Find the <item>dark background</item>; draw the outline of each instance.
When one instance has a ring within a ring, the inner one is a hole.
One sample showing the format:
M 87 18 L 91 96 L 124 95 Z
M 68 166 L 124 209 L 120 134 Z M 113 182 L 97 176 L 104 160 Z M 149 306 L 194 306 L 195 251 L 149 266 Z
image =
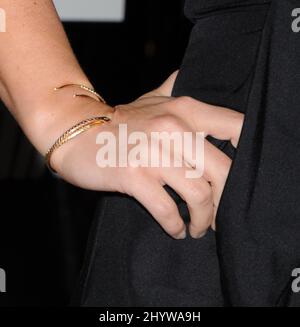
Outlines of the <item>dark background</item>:
M 0 306 L 62 306 L 67 305 L 78 275 L 90 224 L 101 193 L 88 191 L 77 188 L 51 175 L 46 168 L 42 159 L 28 142 L 14 120 L 1 103 L 0 107 L 0 265 L 7 273 L 7 293 L 0 293 Z M 157 86 L 179 67 L 186 46 L 191 25 L 183 15 L 183 0 L 127 0 L 125 23 L 66 23 L 65 27 L 79 61 L 92 82 L 110 104 L 126 103 Z

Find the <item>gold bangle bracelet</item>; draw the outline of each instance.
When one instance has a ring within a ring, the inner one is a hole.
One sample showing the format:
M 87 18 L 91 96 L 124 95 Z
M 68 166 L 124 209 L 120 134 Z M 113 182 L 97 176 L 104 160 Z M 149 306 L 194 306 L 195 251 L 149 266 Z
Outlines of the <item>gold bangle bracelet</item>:
M 105 104 L 106 104 L 106 102 L 100 94 L 98 93 L 92 88 L 82 84 L 77 84 L 69 83 L 71 84 L 67 84 L 57 87 L 54 88 L 54 91 L 56 91 L 69 86 L 76 86 L 88 92 L 96 97 L 97 98 L 92 98 Z M 85 96 L 92 97 L 91 95 L 75 93 L 73 96 L 75 97 L 78 96 Z
M 108 117 L 104 116 L 100 116 L 98 117 L 93 117 L 82 121 L 73 126 L 63 133 L 48 150 L 45 155 L 45 160 L 48 167 L 53 173 L 57 173 L 56 172 L 51 166 L 50 160 L 53 153 L 53 152 L 68 141 L 72 139 L 82 133 L 86 131 L 95 126 L 101 125 L 105 123 L 109 122 L 112 120 Z

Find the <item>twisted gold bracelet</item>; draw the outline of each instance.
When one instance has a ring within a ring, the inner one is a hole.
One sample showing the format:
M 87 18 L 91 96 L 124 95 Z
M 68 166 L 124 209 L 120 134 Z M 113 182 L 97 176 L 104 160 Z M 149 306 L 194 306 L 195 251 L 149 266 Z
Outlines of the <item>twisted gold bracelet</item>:
M 86 131 L 95 126 L 111 121 L 110 117 L 104 116 L 99 116 L 97 117 L 93 117 L 82 121 L 73 126 L 63 133 L 48 150 L 45 155 L 45 160 L 48 167 L 53 173 L 57 173 L 51 166 L 50 160 L 52 155 L 55 150 L 64 144 L 78 135 Z M 85 96 L 93 98 L 95 100 L 100 101 L 106 104 L 106 101 L 92 88 L 82 84 L 75 84 L 71 83 L 69 84 L 65 84 L 61 86 L 53 88 L 55 92 L 56 91 L 69 86 L 76 86 L 90 93 L 91 94 L 84 94 L 76 93 L 73 95 L 74 97 L 79 96 Z
M 108 117 L 104 116 L 98 116 L 100 117 L 95 117 L 84 120 L 78 123 L 70 128 L 61 135 L 49 149 L 46 153 L 45 156 L 45 160 L 48 167 L 53 173 L 57 173 L 56 172 L 51 166 L 50 160 L 52 155 L 55 150 L 70 140 L 82 133 L 86 131 L 95 126 L 104 124 L 111 121 L 112 120 Z

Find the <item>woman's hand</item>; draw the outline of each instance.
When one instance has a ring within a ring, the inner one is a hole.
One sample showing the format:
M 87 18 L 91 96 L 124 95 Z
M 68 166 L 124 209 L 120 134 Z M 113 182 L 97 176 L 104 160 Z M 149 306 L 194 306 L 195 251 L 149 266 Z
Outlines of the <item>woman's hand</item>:
M 5 11 L 10 23 L 6 33 L 1 33 L 0 64 L 0 96 L 21 127 L 28 138 L 40 153 L 44 154 L 53 143 L 65 130 L 84 119 L 114 110 L 112 122 L 104 126 L 96 127 L 78 136 L 55 151 L 52 157 L 52 166 L 69 182 L 84 188 L 97 190 L 122 192 L 133 196 L 146 207 L 167 233 L 176 238 L 183 238 L 186 226 L 180 216 L 176 204 L 162 186 L 169 185 L 186 201 L 191 214 L 190 233 L 193 237 L 200 237 L 214 221 L 215 214 L 231 163 L 228 157 L 208 142 L 204 143 L 204 173 L 201 178 L 186 178 L 186 167 L 131 167 L 132 162 L 126 167 L 109 167 L 101 168 L 97 165 L 96 158 L 99 148 L 95 141 L 99 132 L 109 132 L 118 140 L 119 124 L 126 124 L 128 133 L 140 132 L 150 137 L 151 132 L 192 132 L 195 138 L 196 132 L 202 132 L 220 139 L 229 140 L 236 146 L 241 131 L 243 116 L 234 111 L 209 105 L 187 97 L 171 98 L 171 92 L 175 78 L 175 73 L 160 87 L 129 104 L 112 108 L 91 99 L 81 98 L 72 99 L 71 88 L 53 94 L 54 87 L 70 83 L 91 85 L 75 57 L 51 0 L 36 1 L 20 0 L 1 0 L 1 6 Z M 191 156 L 184 156 L 185 163 L 190 167 L 195 167 Z M 183 154 L 176 148 L 169 154 L 175 158 L 180 158 Z M 168 150 L 166 146 L 162 146 L 157 149 L 163 154 Z
M 202 177 L 192 178 L 187 178 L 186 171 L 195 166 L 191 157 L 183 157 L 186 167 L 161 167 L 136 167 L 134 162 L 129 160 L 127 167 L 98 167 L 96 160 L 97 153 L 101 147 L 95 143 L 99 133 L 108 132 L 113 134 L 118 143 L 119 135 L 119 124 L 126 124 L 128 136 L 136 132 L 144 133 L 150 141 L 152 132 L 192 132 L 193 138 L 193 156 L 195 152 L 195 138 L 196 132 L 201 132 L 222 140 L 230 140 L 235 147 L 238 142 L 243 122 L 243 115 L 235 111 L 206 104 L 186 96 L 175 98 L 170 96 L 176 76 L 174 72 L 163 85 L 128 104 L 116 106 L 113 113 L 112 122 L 92 129 L 82 134 L 55 151 L 52 158 L 52 165 L 62 177 L 71 183 L 83 188 L 105 191 L 115 191 L 127 194 L 135 198 L 144 205 L 165 231 L 173 237 L 179 239 L 184 238 L 186 233 L 186 227 L 173 200 L 162 186 L 168 185 L 178 193 L 187 204 L 191 219 L 189 226 L 190 235 L 195 238 L 203 236 L 209 227 L 213 226 L 219 202 L 232 161 L 221 151 L 204 139 L 204 169 Z M 182 150 L 175 147 L 170 151 L 171 158 L 178 158 L 183 156 Z M 161 154 L 170 150 L 165 144 L 161 144 L 157 149 Z M 99 107 L 99 113 L 103 109 L 101 104 L 95 102 L 92 106 Z M 143 153 L 151 153 L 149 142 L 148 147 Z M 134 145 L 129 145 L 128 152 L 132 149 Z

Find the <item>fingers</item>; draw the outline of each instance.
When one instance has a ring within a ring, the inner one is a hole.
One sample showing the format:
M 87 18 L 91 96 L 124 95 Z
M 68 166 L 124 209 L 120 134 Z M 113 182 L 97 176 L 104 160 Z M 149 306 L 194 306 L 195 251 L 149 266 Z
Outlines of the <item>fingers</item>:
M 189 97 L 169 98 L 178 72 L 175 72 L 157 89 L 148 96 L 142 97 L 136 105 L 142 107 L 134 114 L 145 113 L 142 109 L 150 109 L 146 117 L 155 109 L 155 115 L 142 124 L 142 130 L 148 131 L 181 132 L 188 131 L 193 133 L 192 138 L 196 138 L 196 132 L 202 132 L 206 135 L 210 135 L 221 140 L 229 140 L 233 145 L 237 146 L 243 124 L 244 115 L 236 111 L 203 103 Z M 231 165 L 231 160 L 221 151 L 204 139 L 204 170 L 203 175 L 196 178 L 187 178 L 185 174 L 169 169 L 169 174 L 165 172 L 162 177 L 163 181 L 175 190 L 187 203 L 191 217 L 191 222 L 189 226 L 189 230 L 192 237 L 200 237 L 211 224 L 214 228 L 216 214 L 224 187 Z M 144 205 L 166 232 L 175 238 L 182 238 L 185 230 L 185 225 L 178 211 L 176 204 L 162 186 L 158 179 L 151 180 L 150 175 L 135 184 L 132 194 L 140 203 Z M 193 160 L 184 158 L 190 167 L 195 167 L 194 171 L 202 170 L 195 166 Z M 196 153 L 196 149 L 193 141 L 192 154 Z M 174 155 L 179 155 L 178 151 L 174 149 Z M 140 118 L 140 123 L 146 120 Z
M 195 137 L 193 137 L 192 153 L 185 152 L 183 158 L 189 167 L 195 167 L 194 170 L 197 170 L 198 174 L 186 174 L 191 169 L 182 168 L 182 173 L 178 176 L 178 171 L 174 171 L 172 176 L 166 175 L 166 181 L 172 184 L 171 187 L 175 187 L 178 194 L 187 201 L 192 218 L 192 224 L 191 225 L 196 227 L 194 234 L 191 229 L 191 235 L 197 237 L 201 234 L 200 229 L 203 233 L 210 224 L 214 230 L 215 228 L 215 220 L 218 207 L 232 162 L 230 158 L 220 150 L 205 139 L 204 138 L 203 151 L 204 152 L 196 154 L 199 146 L 195 146 L 196 144 Z M 197 226 L 193 221 L 198 221 Z M 176 155 L 183 155 L 181 152 Z M 198 162 L 199 158 L 203 162 Z M 196 202 L 196 206 L 192 204 Z M 193 220 L 193 216 L 197 217 Z M 193 176 L 192 178 L 187 176 Z
M 214 227 L 214 223 L 217 210 L 232 162 L 230 158 L 224 153 L 204 138 L 200 138 L 201 144 L 196 139 L 194 134 L 191 139 L 192 145 L 189 147 L 192 151 L 181 151 L 176 155 L 182 155 L 184 161 L 189 167 L 193 167 L 193 175 L 185 169 L 185 179 L 195 181 L 204 179 L 212 192 L 212 197 L 214 210 L 212 226 Z M 203 191 L 206 196 L 208 192 L 204 189 Z M 185 143 L 185 149 L 187 146 Z
M 171 197 L 162 186 L 158 181 L 151 179 L 147 177 L 144 177 L 139 179 L 138 183 L 134 183 L 131 193 L 151 214 L 166 232 L 172 237 L 176 239 L 182 239 L 186 237 L 186 226 L 180 215 L 176 204 Z
M 172 113 L 176 115 L 186 122 L 194 131 L 205 132 L 206 135 L 209 135 L 221 140 L 229 140 L 236 147 L 238 143 L 244 120 L 244 115 L 236 111 L 229 109 L 211 105 L 201 102 L 190 97 L 183 96 L 175 99 L 169 102 L 168 108 Z
M 196 100 L 189 97 L 180 97 L 172 101 L 171 100 L 169 107 L 176 116 L 181 118 L 186 124 L 190 126 L 191 130 L 195 132 L 204 132 L 205 135 L 210 135 L 218 139 L 231 141 L 232 145 L 236 147 L 238 143 L 240 136 L 244 120 L 244 115 L 236 111 L 229 109 L 210 105 Z M 214 211 L 212 224 L 212 228 L 215 229 L 215 220 L 219 204 L 231 165 L 231 161 L 225 154 L 206 140 L 204 142 L 204 173 L 203 177 L 211 184 L 213 196 L 213 209 Z M 191 166 L 195 166 L 193 162 L 190 162 Z
M 215 218 L 217 210 L 223 190 L 231 165 L 231 160 L 221 151 L 209 142 L 204 139 L 204 153 L 198 153 L 199 143 L 197 145 L 195 133 L 193 133 L 192 138 L 191 151 L 188 152 L 188 157 L 186 157 L 187 152 L 182 152 L 183 148 L 174 148 L 173 157 L 184 157 L 184 161 L 191 167 L 195 167 L 200 175 L 195 174 L 196 178 L 188 178 L 186 173 L 189 169 L 183 167 L 181 171 L 174 168 L 162 169 L 162 176 L 163 181 L 175 190 L 187 203 L 191 217 L 191 223 L 189 227 L 191 236 L 197 238 L 204 234 L 210 225 L 214 228 L 215 222 Z M 159 129 L 166 131 L 178 131 L 182 133 L 188 129 L 184 122 L 180 121 L 179 117 L 174 116 L 168 117 L 163 116 L 161 121 L 155 119 L 155 125 L 159 125 Z M 195 157 L 197 161 L 202 158 L 203 162 L 195 165 Z M 168 147 L 162 150 L 163 153 L 168 152 Z M 203 175 L 201 176 L 202 171 L 201 166 L 203 167 Z
M 157 92 L 162 96 L 170 97 L 172 94 L 172 92 L 179 70 L 178 70 L 174 72 L 167 78 L 167 80 L 163 82 L 163 84 L 155 90 Z
M 171 187 L 187 204 L 190 214 L 189 233 L 194 238 L 200 238 L 205 235 L 206 231 L 211 225 L 213 221 L 214 208 L 213 203 L 213 194 L 212 189 L 208 182 L 205 179 L 201 178 L 192 179 L 186 178 L 186 168 L 173 168 L 171 169 L 166 169 L 162 170 L 162 177 L 165 183 Z
M 203 177 L 210 183 L 212 191 L 213 196 L 214 212 L 213 217 L 212 228 L 215 229 L 215 223 L 216 215 L 219 204 L 230 169 L 232 161 L 229 157 L 216 147 L 206 140 L 205 139 L 204 148 L 204 173 Z

